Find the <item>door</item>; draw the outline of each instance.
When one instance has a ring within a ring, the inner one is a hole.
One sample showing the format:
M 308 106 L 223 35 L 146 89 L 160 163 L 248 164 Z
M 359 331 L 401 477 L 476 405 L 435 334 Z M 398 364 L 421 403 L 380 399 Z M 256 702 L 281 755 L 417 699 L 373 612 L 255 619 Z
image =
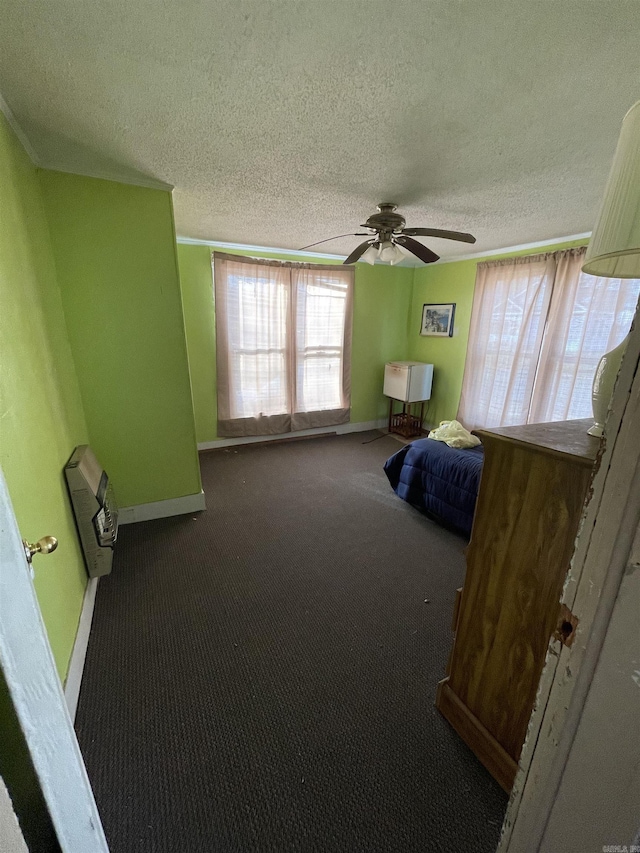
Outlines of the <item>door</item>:
M 633 828 L 638 826 L 637 794 L 640 784 L 640 741 L 637 736 L 638 692 L 638 594 L 637 575 L 640 564 L 640 339 L 640 306 L 635 316 L 613 394 L 597 464 L 562 599 L 574 626 L 572 642 L 552 639 L 505 820 L 498 853 L 545 853 L 550 850 L 587 850 L 582 843 L 587 832 L 590 850 L 602 850 L 604 846 L 631 850 Z M 601 838 L 588 829 L 597 825 Z
M 625 570 L 588 693 L 540 846 L 540 850 L 569 850 L 601 851 L 607 848 L 640 848 L 640 630 L 638 623 L 638 611 L 640 607 L 640 527 L 638 527 L 633 548 Z
M 92 792 L 67 708 L 32 583 L 30 569 L 2 472 L 0 470 L 0 720 L 3 726 L 3 737 L 0 743 L 3 775 L 30 850 L 53 850 L 57 846 L 66 853 L 108 853 L 108 848 Z

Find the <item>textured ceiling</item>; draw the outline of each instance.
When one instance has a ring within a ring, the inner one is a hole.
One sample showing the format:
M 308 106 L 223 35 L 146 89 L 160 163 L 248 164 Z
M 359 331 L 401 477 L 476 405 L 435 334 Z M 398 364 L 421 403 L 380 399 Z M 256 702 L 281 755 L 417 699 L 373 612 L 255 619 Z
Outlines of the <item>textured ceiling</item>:
M 446 257 L 590 231 L 625 112 L 640 96 L 640 2 L 501 1 L 353 0 L 261 0 L 222 2 L 198 0 L 105 0 L 86 4 L 75 0 L 3 0 L 0 39 L 0 91 L 44 166 L 133 181 L 145 176 L 174 185 L 177 234 L 182 236 L 291 249 L 356 229 L 383 199 L 397 202 L 409 225 L 471 230 L 479 239 L 476 246 L 430 240 L 426 243 Z M 358 241 L 354 238 L 324 244 L 316 250 L 346 254 Z

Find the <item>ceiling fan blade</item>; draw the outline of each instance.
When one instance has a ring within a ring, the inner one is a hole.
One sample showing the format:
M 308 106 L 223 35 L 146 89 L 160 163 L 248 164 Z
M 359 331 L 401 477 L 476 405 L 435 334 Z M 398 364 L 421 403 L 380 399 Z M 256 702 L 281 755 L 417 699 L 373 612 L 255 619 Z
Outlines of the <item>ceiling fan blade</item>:
M 343 265 L 346 265 L 354 263 L 358 260 L 371 245 L 376 245 L 369 241 L 365 241 L 356 247 L 352 253 L 343 261 Z
M 367 236 L 367 232 L 356 232 L 347 234 L 339 235 L 316 242 L 303 247 L 297 251 L 301 251 L 323 243 L 349 236 Z
M 410 236 L 421 236 L 436 237 L 469 243 L 475 243 L 476 239 L 473 235 L 463 232 L 451 231 L 439 229 L 423 228 L 404 228 L 401 233 Z
M 416 256 L 425 263 L 432 263 L 439 260 L 439 256 L 431 250 L 422 244 L 403 233 L 395 238 L 396 242 Z

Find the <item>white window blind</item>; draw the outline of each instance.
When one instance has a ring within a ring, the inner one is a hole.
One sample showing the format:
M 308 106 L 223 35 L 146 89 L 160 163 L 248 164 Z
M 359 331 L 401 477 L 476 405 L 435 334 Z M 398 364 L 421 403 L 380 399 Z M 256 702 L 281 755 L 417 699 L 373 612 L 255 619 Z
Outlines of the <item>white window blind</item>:
M 591 417 L 591 388 L 596 367 L 601 356 L 621 342 L 629 330 L 640 292 L 640 280 L 599 278 L 581 272 L 585 248 L 479 264 L 478 268 L 465 370 L 458 418 L 469 428 L 501 426 Z
M 261 261 L 214 252 L 214 279 L 216 303 L 218 418 L 218 433 L 222 436 L 274 434 L 347 422 L 350 414 L 350 359 L 353 270 L 341 267 Z

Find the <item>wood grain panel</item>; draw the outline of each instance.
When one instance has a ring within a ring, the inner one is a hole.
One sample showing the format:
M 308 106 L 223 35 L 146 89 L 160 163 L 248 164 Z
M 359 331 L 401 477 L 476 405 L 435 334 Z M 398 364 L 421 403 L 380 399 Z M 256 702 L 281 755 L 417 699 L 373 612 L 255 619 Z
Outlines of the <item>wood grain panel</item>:
M 462 588 L 456 589 L 452 622 L 452 626 L 451 630 L 455 637 L 459 617 L 462 594 Z M 453 643 L 449 653 L 445 672 L 447 676 L 450 674 L 454 648 L 454 644 Z
M 515 763 L 519 758 L 550 638 L 556 627 L 560 599 L 599 442 L 586 435 L 590 420 L 479 431 L 485 448 L 485 459 L 471 542 L 467 551 L 467 570 L 450 662 L 447 689 Z
M 593 423 L 593 419 L 579 419 L 581 420 L 565 421 L 496 428 L 489 430 L 478 430 L 474 433 L 481 437 L 485 435 L 502 437 L 506 441 L 536 446 L 537 452 L 547 452 L 553 455 L 567 455 L 575 457 L 578 463 L 588 467 L 595 460 L 600 444 L 600 439 L 589 435 L 588 430 Z
M 447 720 L 507 793 L 511 791 L 517 770 L 517 763 L 504 749 L 501 745 L 460 700 L 451 689 L 448 682 L 449 678 L 438 683 L 436 705 Z

